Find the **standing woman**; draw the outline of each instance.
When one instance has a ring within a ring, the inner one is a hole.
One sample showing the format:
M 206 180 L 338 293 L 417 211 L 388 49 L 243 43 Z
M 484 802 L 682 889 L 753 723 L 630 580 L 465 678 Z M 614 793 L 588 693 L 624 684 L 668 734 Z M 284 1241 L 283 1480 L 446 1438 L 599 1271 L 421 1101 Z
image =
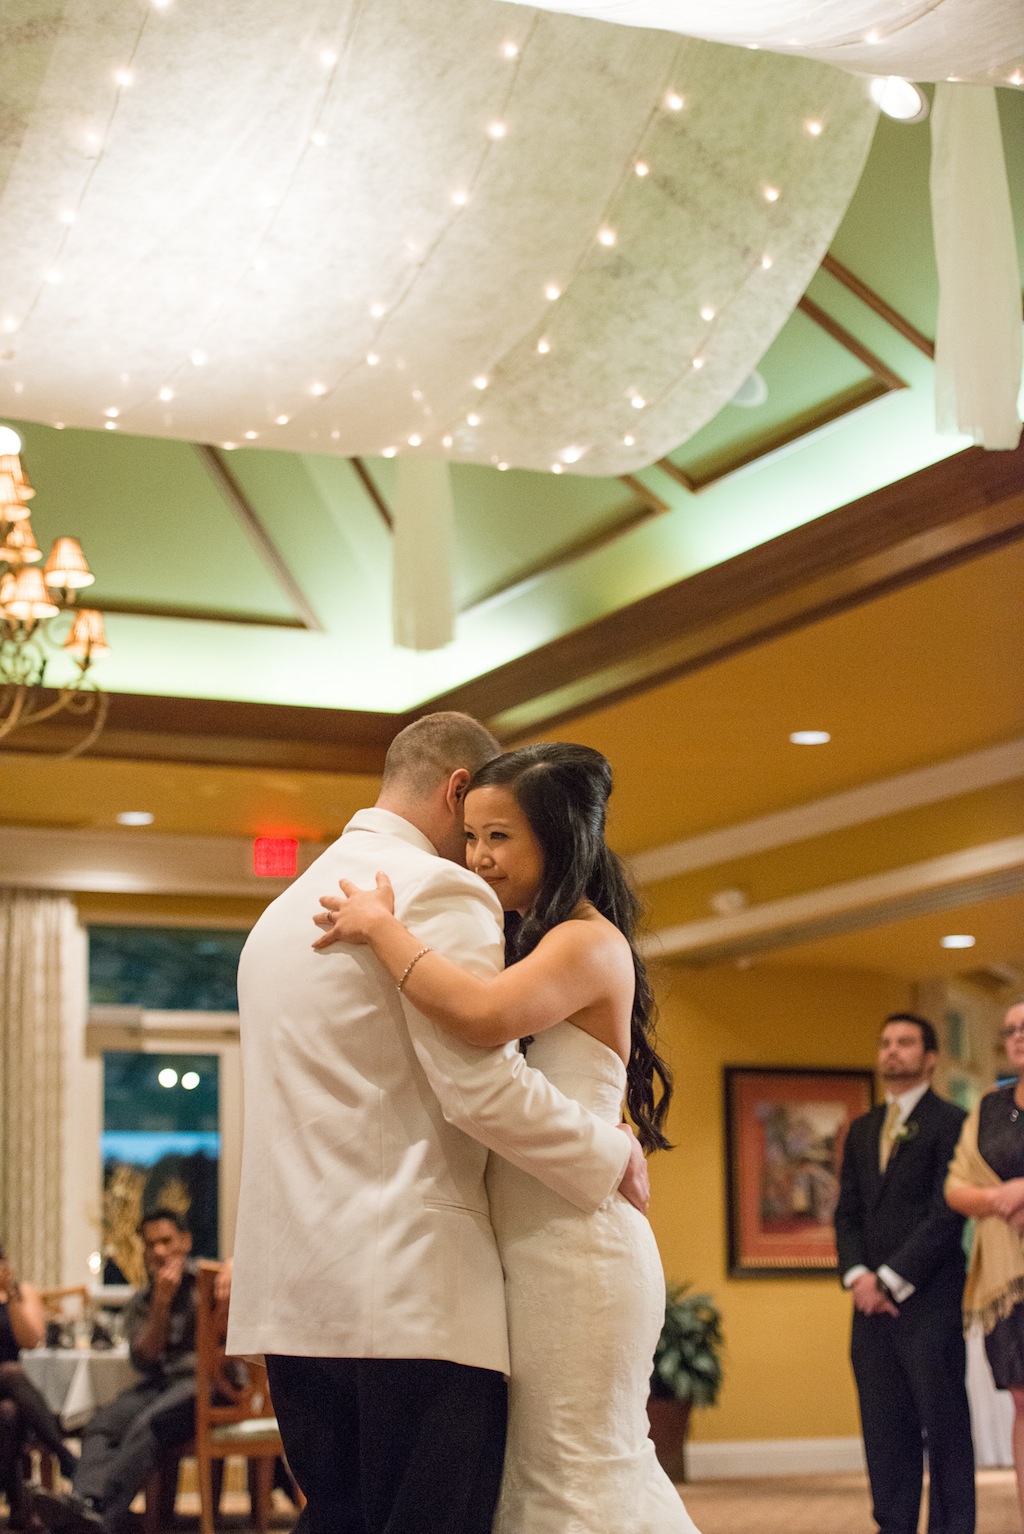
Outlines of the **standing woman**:
M 1002 1032 L 1010 1068 L 1019 1075 L 1016 1083 L 986 1093 L 964 1124 L 944 1190 L 950 1207 L 977 1220 L 964 1297 L 965 1328 L 980 1323 L 995 1385 L 1010 1392 L 1014 1402 L 1013 1448 L 1022 1523 L 1024 1519 L 1024 998 L 1008 1008 Z
M 30 1513 L 19 1470 L 27 1437 L 33 1437 L 57 1456 L 63 1476 L 70 1477 L 77 1462 L 63 1441 L 60 1424 L 18 1361 L 21 1349 L 33 1349 L 43 1341 L 45 1325 L 43 1306 L 37 1289 L 29 1283 L 18 1280 L 0 1244 L 0 1491 L 8 1498 L 9 1528 L 26 1528 Z

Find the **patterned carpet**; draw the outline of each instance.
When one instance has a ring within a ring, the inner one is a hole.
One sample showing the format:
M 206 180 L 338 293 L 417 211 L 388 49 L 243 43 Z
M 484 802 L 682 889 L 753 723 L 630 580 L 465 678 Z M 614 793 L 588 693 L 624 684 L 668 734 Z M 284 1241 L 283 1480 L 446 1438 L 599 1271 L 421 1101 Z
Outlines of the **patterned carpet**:
M 681 1489 L 687 1509 L 703 1534 L 871 1534 L 874 1529 L 866 1477 L 859 1473 L 744 1480 L 710 1481 L 687 1485 Z M 1021 1534 L 1013 1472 L 1008 1470 L 986 1470 L 978 1473 L 979 1516 L 976 1534 Z

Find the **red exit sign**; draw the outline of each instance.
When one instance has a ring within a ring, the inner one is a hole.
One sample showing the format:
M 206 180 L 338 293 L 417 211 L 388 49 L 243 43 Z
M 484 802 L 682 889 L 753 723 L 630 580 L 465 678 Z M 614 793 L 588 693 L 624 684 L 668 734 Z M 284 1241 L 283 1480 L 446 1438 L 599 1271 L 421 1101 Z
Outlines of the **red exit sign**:
M 296 876 L 299 841 L 293 838 L 269 837 L 257 837 L 253 843 L 253 869 L 257 876 L 280 878 L 290 878 Z

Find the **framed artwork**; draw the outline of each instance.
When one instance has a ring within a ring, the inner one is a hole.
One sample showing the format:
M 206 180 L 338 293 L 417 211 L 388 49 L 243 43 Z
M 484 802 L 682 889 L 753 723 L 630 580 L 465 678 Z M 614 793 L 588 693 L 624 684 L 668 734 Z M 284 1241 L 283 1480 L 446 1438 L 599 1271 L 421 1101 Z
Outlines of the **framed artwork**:
M 870 1070 L 784 1067 L 728 1067 L 724 1068 L 729 1276 L 771 1277 L 835 1274 L 837 1262 L 832 1221 L 838 1195 L 840 1168 L 847 1130 L 853 1119 L 873 1107 L 874 1077 Z

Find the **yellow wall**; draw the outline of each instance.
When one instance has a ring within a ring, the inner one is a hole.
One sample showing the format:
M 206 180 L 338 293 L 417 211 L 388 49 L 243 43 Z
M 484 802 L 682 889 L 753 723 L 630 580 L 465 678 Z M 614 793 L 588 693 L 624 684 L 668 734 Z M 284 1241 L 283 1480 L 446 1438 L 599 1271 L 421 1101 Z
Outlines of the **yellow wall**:
M 675 1073 L 676 1091 L 670 1114 L 669 1135 L 676 1148 L 652 1158 L 652 1221 L 668 1276 L 711 1291 L 722 1310 L 726 1342 L 725 1381 L 718 1406 L 695 1413 L 692 1436 L 701 1441 L 847 1436 L 859 1434 L 856 1400 L 847 1355 L 851 1307 L 834 1274 L 810 1279 L 728 1279 L 724 1176 L 723 1065 L 873 1066 L 880 1023 L 888 1012 L 911 1005 L 909 986 L 889 975 L 868 971 L 779 966 L 764 963 L 743 971 L 723 965 L 707 971 L 668 970 L 659 977 L 660 1036 Z

